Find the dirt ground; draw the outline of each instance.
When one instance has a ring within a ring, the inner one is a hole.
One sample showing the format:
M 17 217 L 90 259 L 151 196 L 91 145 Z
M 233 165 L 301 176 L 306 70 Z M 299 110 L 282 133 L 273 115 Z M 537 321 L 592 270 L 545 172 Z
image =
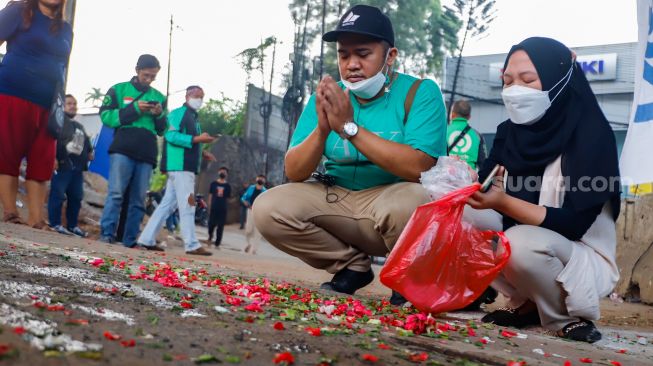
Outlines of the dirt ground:
M 605 300 L 602 305 L 603 319 L 599 322 L 605 339 L 593 345 L 568 342 L 549 336 L 542 329 L 516 330 L 482 325 L 478 321 L 482 313 L 450 313 L 438 318 L 421 317 L 412 309 L 397 308 L 386 303 L 390 291 L 377 281 L 352 297 L 342 297 L 317 291 L 317 286 L 331 277 L 262 244 L 257 257 L 239 252 L 243 239 L 237 228 L 228 228 L 222 248 L 209 258 L 188 258 L 178 242 L 168 241 L 166 253 L 155 253 L 58 235 L 14 225 L 0 224 L 0 365 L 185 365 L 211 363 L 254 365 L 369 365 L 554 365 L 591 363 L 605 365 L 653 365 L 653 307 Z

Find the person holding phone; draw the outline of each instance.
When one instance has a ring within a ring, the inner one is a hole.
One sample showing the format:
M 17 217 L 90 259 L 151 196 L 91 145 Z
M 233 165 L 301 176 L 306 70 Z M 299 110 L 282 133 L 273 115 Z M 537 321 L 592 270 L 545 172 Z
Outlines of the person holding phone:
M 530 325 L 540 325 L 567 339 L 592 343 L 602 338 L 593 321 L 599 318 L 599 299 L 610 294 L 619 276 L 615 261 L 616 241 L 615 223 L 620 211 L 620 185 L 615 137 L 580 67 L 575 61 L 575 54 L 559 41 L 533 36 L 511 48 L 504 65 L 502 97 L 510 119 L 499 125 L 491 152 L 479 174 L 481 181 L 489 177 L 493 183 L 487 192 L 476 192 L 469 200 L 464 219 L 481 229 L 504 230 L 512 248 L 512 255 L 507 265 L 492 286 L 506 296 L 509 305 L 484 316 L 482 321 L 504 326 L 524 327 Z
M 115 130 L 112 144 L 109 148 L 110 164 L 108 192 L 101 220 L 101 241 L 111 244 L 115 241 L 122 203 L 126 192 L 129 192 L 126 222 L 122 243 L 128 247 L 134 247 L 145 211 L 145 199 L 153 169 L 157 162 L 158 149 L 157 144 L 157 136 L 162 136 L 168 129 L 166 114 L 166 96 L 151 86 L 161 68 L 159 62 L 154 55 L 144 54 L 139 57 L 136 67 L 136 75 L 130 81 L 117 84 L 110 88 L 106 94 L 99 113 L 103 123 Z

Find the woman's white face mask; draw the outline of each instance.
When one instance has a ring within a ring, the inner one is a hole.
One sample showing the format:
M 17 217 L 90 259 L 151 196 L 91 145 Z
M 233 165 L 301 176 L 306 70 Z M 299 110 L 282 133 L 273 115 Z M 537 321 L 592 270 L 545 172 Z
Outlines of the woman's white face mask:
M 351 92 L 358 97 L 364 99 L 371 99 L 377 95 L 385 85 L 387 78 L 386 73 L 384 73 L 389 55 L 390 50 L 388 50 L 381 68 L 378 73 L 371 77 L 354 83 L 352 83 L 343 78 L 342 73 L 340 73 L 340 78 L 344 86 Z
M 514 85 L 504 89 L 501 94 L 505 106 L 511 121 L 516 124 L 521 125 L 532 125 L 541 119 L 553 102 L 562 91 L 568 83 L 572 74 L 574 65 L 572 62 L 572 66 L 564 77 L 548 91 L 545 91 L 519 85 Z M 549 93 L 564 80 L 564 84 L 553 98 L 549 100 Z

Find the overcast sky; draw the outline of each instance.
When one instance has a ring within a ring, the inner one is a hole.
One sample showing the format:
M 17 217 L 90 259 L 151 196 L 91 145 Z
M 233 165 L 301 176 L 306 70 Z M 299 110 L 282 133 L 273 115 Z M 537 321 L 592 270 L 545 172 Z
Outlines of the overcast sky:
M 243 49 L 256 46 L 263 38 L 274 35 L 283 43 L 278 46 L 274 79 L 277 94 L 283 93 L 279 86 L 282 71 L 287 64 L 292 47 L 294 27 L 288 9 L 288 0 L 78 0 L 74 31 L 75 37 L 70 66 L 68 91 L 78 97 L 82 106 L 86 95 L 95 86 L 104 91 L 115 83 L 128 80 L 132 76 L 137 57 L 143 53 L 152 53 L 159 58 L 164 67 L 153 85 L 165 93 L 166 83 L 169 22 L 172 13 L 178 28 L 174 30 L 171 83 L 171 108 L 181 104 L 184 95 L 179 91 L 192 84 L 199 84 L 205 87 L 207 97 L 217 98 L 222 93 L 231 98 L 244 100 L 246 76 L 235 57 Z M 636 0 L 497 0 L 497 18 L 484 39 L 468 41 L 464 55 L 473 55 L 507 52 L 510 46 L 527 37 L 537 35 L 556 38 L 571 47 L 637 41 Z M 251 80 L 260 85 L 260 76 L 255 74 Z M 4 7 L 8 0 L 0 0 L 0 6 Z M 451 4 L 452 0 L 443 0 L 443 4 Z

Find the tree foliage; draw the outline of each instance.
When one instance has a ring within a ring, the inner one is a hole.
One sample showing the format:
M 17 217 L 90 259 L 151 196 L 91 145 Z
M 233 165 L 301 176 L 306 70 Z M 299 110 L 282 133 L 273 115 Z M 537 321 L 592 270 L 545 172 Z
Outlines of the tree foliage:
M 261 75 L 261 79 L 264 90 L 265 88 L 265 68 L 264 68 L 266 56 L 266 50 L 277 42 L 276 38 L 273 35 L 261 41 L 261 43 L 256 47 L 248 48 L 239 53 L 236 57 L 238 57 L 242 68 L 247 73 L 247 82 L 249 83 L 253 71 L 259 71 Z
M 228 98 L 223 95 L 221 99 L 209 99 L 202 108 L 198 110 L 200 124 L 203 132 L 206 132 L 214 136 L 219 134 L 223 135 L 238 136 L 242 136 L 245 117 L 245 107 L 243 103 Z
M 86 93 L 85 103 L 90 101 L 94 107 L 98 107 L 102 102 L 104 98 L 104 94 L 100 88 L 92 88 L 91 92 Z
M 457 35 L 462 23 L 453 9 L 442 8 L 440 0 L 367 0 L 366 4 L 378 7 L 391 18 L 395 32 L 396 45 L 400 53 L 400 71 L 421 75 L 437 75 L 441 73 L 445 56 L 454 52 L 457 47 L 458 39 Z M 297 24 L 303 24 L 307 3 L 310 7 L 309 17 L 307 25 L 307 38 L 312 41 L 316 40 L 321 35 L 322 5 L 322 0 L 292 0 L 289 6 L 291 13 Z M 349 7 L 358 2 L 347 0 L 326 0 L 326 30 L 334 29 L 340 17 Z M 325 72 L 334 76 L 338 75 L 335 45 L 328 43 L 325 47 Z

